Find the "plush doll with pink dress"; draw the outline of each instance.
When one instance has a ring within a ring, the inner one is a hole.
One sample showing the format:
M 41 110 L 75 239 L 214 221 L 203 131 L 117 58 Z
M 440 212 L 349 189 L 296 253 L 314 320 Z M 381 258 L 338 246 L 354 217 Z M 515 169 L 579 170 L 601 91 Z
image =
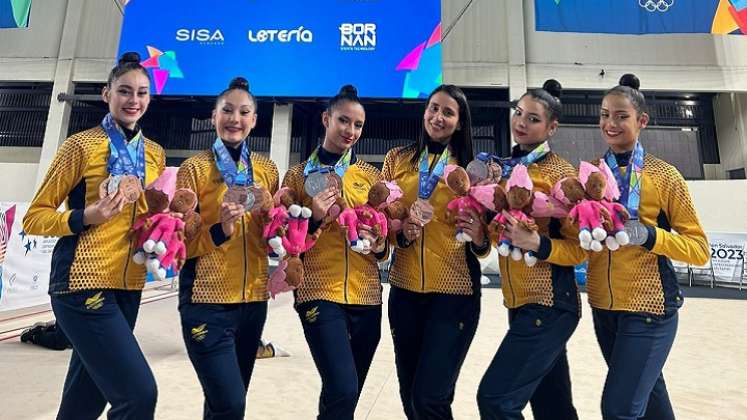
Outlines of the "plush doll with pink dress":
M 606 227 L 608 235 L 605 241 L 607 248 L 612 251 L 618 250 L 620 246 L 624 246 L 630 244 L 630 239 L 628 234 L 624 229 L 624 224 L 630 217 L 628 210 L 621 204 L 617 201 L 620 197 L 620 190 L 616 178 L 609 167 L 604 160 L 599 160 L 598 168 L 606 179 L 606 186 L 603 200 L 600 201 L 609 214 L 610 221 Z
M 442 178 L 451 191 L 457 196 L 447 204 L 446 218 L 447 223 L 454 224 L 458 215 L 466 213 L 472 210 L 480 216 L 484 215 L 487 206 L 493 202 L 493 196 L 495 189 L 495 185 L 491 184 L 476 186 L 472 186 L 468 175 L 465 169 L 457 165 L 447 165 Z M 470 242 L 474 239 L 470 237 L 471 236 L 457 227 L 456 240 L 460 242 Z
M 579 236 L 580 246 L 584 249 L 599 252 L 603 249 L 602 244 L 608 236 L 604 225 L 610 221 L 610 215 L 607 209 L 602 203 L 606 193 L 607 181 L 606 177 L 598 167 L 588 162 L 582 161 L 579 168 L 579 181 L 585 192 L 585 197 L 575 204 L 569 213 L 569 217 L 573 222 L 577 222 L 579 227 Z
M 304 274 L 303 263 L 300 257 L 301 254 L 309 250 L 315 243 L 316 237 L 308 234 L 309 220 L 311 216 L 311 209 L 294 204 L 289 207 L 288 212 L 289 216 L 286 233 L 281 239 L 283 246 L 287 253 L 285 259 L 281 261 L 271 276 L 268 282 L 268 289 L 273 299 L 277 294 L 295 289 L 302 283 Z
M 193 210 L 197 200 L 195 193 L 187 189 L 176 190 L 176 178 L 177 168 L 170 167 L 165 169 L 161 176 L 148 186 L 145 191 L 146 201 L 148 205 L 148 213 L 137 220 L 133 226 L 133 232 L 137 239 L 136 244 L 136 251 L 132 259 L 139 264 L 145 264 L 148 272 L 152 273 L 156 280 L 164 280 L 169 269 L 175 272 L 180 270 L 186 258 L 186 248 L 184 242 L 184 234 L 185 224 L 182 218 L 189 210 Z
M 379 181 L 369 189 L 368 200 L 365 204 L 356 207 L 355 210 L 358 220 L 358 227 L 364 225 L 371 229 L 372 234 L 376 236 L 377 241 L 385 241 L 389 233 L 390 223 L 396 223 L 400 220 L 389 220 L 386 211 L 387 207 L 398 200 L 402 197 L 402 191 L 395 183 L 386 181 Z M 361 252 L 367 254 L 372 246 L 377 244 L 368 244 L 368 247 Z M 401 228 L 401 225 L 396 227 Z
M 360 238 L 358 234 L 358 228 L 359 220 L 358 215 L 355 209 L 347 206 L 343 203 L 343 207 L 337 219 L 338 224 L 346 231 L 346 237 L 351 249 L 356 252 L 363 253 L 370 251 L 371 243 L 366 239 Z
M 287 233 L 287 223 L 289 219 L 288 210 L 295 202 L 295 195 L 292 190 L 287 187 L 282 187 L 276 193 L 273 198 L 274 206 L 268 213 L 269 223 L 264 226 L 263 233 L 263 237 L 267 242 L 270 249 L 269 254 L 271 258 L 278 258 L 282 259 L 287 253 L 282 243 L 282 237 Z
M 508 207 L 505 211 L 520 223 L 530 230 L 537 230 L 537 226 L 533 218 L 525 212 L 525 209 L 530 208 L 533 198 L 533 191 L 534 185 L 528 173 L 526 166 L 520 164 L 515 166 L 507 183 L 505 191 Z M 500 233 L 498 251 L 499 255 L 506 257 L 510 255 L 513 260 L 518 261 L 523 258 L 528 267 L 534 266 L 538 260 L 532 251 L 523 252 L 520 248 L 514 247 L 504 231 Z M 498 224 L 504 226 L 507 224 L 508 220 L 504 212 L 498 212 L 491 224 Z

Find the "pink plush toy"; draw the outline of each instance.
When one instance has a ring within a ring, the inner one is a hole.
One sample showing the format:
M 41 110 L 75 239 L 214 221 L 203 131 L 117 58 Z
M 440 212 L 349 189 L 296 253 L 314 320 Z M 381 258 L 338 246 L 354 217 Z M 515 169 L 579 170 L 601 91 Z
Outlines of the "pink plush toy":
M 606 192 L 606 178 L 599 168 L 588 162 L 582 161 L 579 168 L 579 180 L 585 192 L 585 197 L 578 202 L 570 211 L 569 216 L 573 222 L 578 222 L 580 231 L 579 236 L 580 245 L 583 249 L 598 252 L 602 251 L 602 241 L 605 241 L 608 235 L 604 226 L 605 222 L 610 220 L 609 212 L 602 203 Z
M 137 241 L 136 252 L 133 257 L 138 264 L 143 264 L 145 261 L 145 253 L 153 253 L 155 250 L 156 240 L 149 244 L 149 250 L 145 250 L 145 243 L 151 238 L 151 234 L 162 219 L 169 219 L 170 215 L 166 213 L 175 193 L 177 168 L 167 167 L 159 177 L 146 188 L 145 193 L 146 202 L 148 206 L 148 213 L 142 216 L 134 223 L 132 228 L 133 232 L 137 234 Z M 165 253 L 165 248 L 160 253 Z
M 456 222 L 457 215 L 465 213 L 472 209 L 481 217 L 485 212 L 486 206 L 480 203 L 492 204 L 495 185 L 491 184 L 472 187 L 469 177 L 465 169 L 457 165 L 447 165 L 442 178 L 450 189 L 457 197 L 451 200 L 447 205 L 446 218 L 447 223 L 452 224 Z M 457 227 L 456 240 L 460 242 L 471 242 L 472 239 L 469 234 Z
M 279 262 L 277 267 L 269 277 L 267 287 L 270 295 L 274 300 L 279 294 L 294 290 L 295 288 L 286 282 L 286 272 L 288 265 L 288 260 L 284 259 Z
M 531 230 L 537 230 L 537 227 L 532 217 L 525 213 L 524 209 L 531 205 L 532 197 L 533 183 L 529 175 L 526 167 L 522 165 L 516 165 L 513 170 L 506 186 L 506 199 L 508 207 L 505 211 L 522 224 Z M 498 251 L 499 255 L 506 257 L 510 255 L 513 260 L 518 261 L 523 258 L 527 266 L 532 266 L 536 264 L 537 258 L 531 250 L 523 254 L 521 249 L 514 247 L 509 239 L 505 234 L 505 230 L 500 233 Z M 496 223 L 505 227 L 508 221 L 508 219 L 503 212 L 498 212 L 491 223 Z
M 270 211 L 268 215 L 270 222 L 263 228 L 263 238 L 267 241 L 270 251 L 270 257 L 276 257 L 281 258 L 285 256 L 287 252 L 283 246 L 282 241 L 282 237 L 286 234 L 288 218 L 288 208 L 293 205 L 295 201 L 295 197 L 292 190 L 287 187 L 283 187 L 278 190 L 273 198 L 274 206 Z
M 409 209 L 402 201 L 403 193 L 401 189 L 395 181 L 379 181 L 373 185 L 369 191 L 369 199 L 368 203 L 377 210 L 383 213 L 387 223 L 386 229 L 381 230 L 389 236 L 390 241 L 394 241 L 398 232 L 401 231 L 404 221 L 409 215 Z M 384 238 L 385 234 L 380 237 Z
M 287 252 L 285 272 L 285 280 L 288 285 L 292 287 L 298 287 L 303 280 L 303 263 L 299 256 L 310 249 L 315 243 L 316 238 L 308 234 L 309 219 L 312 213 L 311 209 L 293 204 L 289 209 L 289 217 L 286 235 L 282 237 L 282 243 Z
M 133 259 L 137 264 L 145 264 L 148 271 L 158 280 L 165 280 L 167 269 L 172 268 L 176 271 L 180 269 L 186 257 L 186 248 L 184 244 L 184 232 L 185 224 L 182 219 L 184 211 L 189 207 L 193 208 L 196 203 L 196 195 L 189 190 L 183 189 L 176 191 L 176 175 L 178 168 L 169 167 L 165 169 L 161 176 L 147 187 L 145 193 L 149 212 L 137 220 L 133 226 L 133 231 L 137 238 L 136 249 Z M 181 198 L 178 205 L 180 212 L 166 212 L 173 203 L 175 194 L 181 194 Z
M 369 227 L 374 235 L 381 240 L 385 240 L 389 232 L 389 226 L 394 220 L 390 222 L 385 212 L 387 208 L 402 197 L 402 191 L 395 183 L 386 181 L 380 181 L 372 185 L 369 190 L 367 203 L 355 208 L 356 215 L 358 218 L 358 226 L 365 225 Z M 367 254 L 370 250 L 371 245 L 366 239 L 363 245 L 368 245 L 361 253 Z M 398 228 L 401 228 L 401 221 L 397 220 L 399 224 Z
M 349 207 L 345 207 L 340 213 L 337 219 L 339 225 L 346 230 L 347 239 L 352 250 L 356 252 L 363 253 L 370 249 L 371 245 L 368 240 L 359 238 L 357 226 L 359 222 L 357 213 L 356 213 L 355 209 Z
M 172 234 L 168 241 L 169 245 L 166 252 L 162 255 L 149 258 L 146 263 L 147 270 L 152 273 L 155 279 L 160 280 L 165 280 L 168 269 L 172 269 L 175 273 L 181 269 L 186 259 L 186 247 L 184 243 L 184 236 L 183 232 L 177 231 Z
M 606 179 L 606 186 L 604 198 L 601 202 L 609 214 L 611 222 L 607 229 L 608 235 L 605 241 L 607 248 L 612 251 L 618 250 L 620 246 L 628 245 L 630 241 L 629 236 L 624 229 L 624 224 L 630 217 L 626 207 L 616 201 L 620 199 L 620 191 L 615 177 L 611 170 L 604 160 L 599 160 L 599 169 Z

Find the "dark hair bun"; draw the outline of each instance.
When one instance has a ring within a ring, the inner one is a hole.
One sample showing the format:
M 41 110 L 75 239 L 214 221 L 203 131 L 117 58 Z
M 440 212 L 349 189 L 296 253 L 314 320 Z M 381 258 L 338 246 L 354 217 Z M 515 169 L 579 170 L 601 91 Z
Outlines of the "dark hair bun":
M 549 79 L 545 81 L 542 88 L 551 95 L 556 98 L 560 97 L 562 90 L 562 86 L 557 80 L 553 79 Z
M 231 80 L 228 87 L 229 90 L 236 89 L 244 90 L 248 92 L 249 90 L 249 82 L 244 78 L 239 76 Z
M 640 86 L 640 81 L 636 75 L 628 73 L 622 76 L 619 81 L 619 85 L 629 87 L 635 90 L 639 90 Z
M 138 64 L 141 60 L 139 53 L 135 52 L 127 52 L 123 53 L 118 62 L 119 67 L 120 66 L 128 64 Z
M 343 96 L 358 97 L 358 92 L 356 87 L 355 89 L 355 86 L 348 84 L 349 85 L 344 85 L 340 90 L 338 94 L 338 95 Z

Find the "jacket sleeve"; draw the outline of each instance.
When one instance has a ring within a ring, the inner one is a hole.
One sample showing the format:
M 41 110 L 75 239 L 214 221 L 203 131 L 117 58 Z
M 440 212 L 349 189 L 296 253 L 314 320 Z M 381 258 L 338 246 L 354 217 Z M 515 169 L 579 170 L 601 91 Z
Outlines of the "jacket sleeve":
M 660 189 L 659 193 L 663 201 L 662 206 L 667 215 L 671 227 L 677 234 L 672 233 L 658 227 L 654 228 L 655 240 L 651 251 L 658 255 L 662 255 L 675 260 L 696 265 L 704 265 L 710 257 L 709 246 L 706 236 L 701 226 L 685 180 L 682 176 L 674 167 L 669 167 L 667 187 Z
M 27 234 L 49 236 L 65 236 L 77 234 L 87 229 L 83 222 L 83 215 L 84 209 L 73 209 L 60 212 L 58 209 L 78 183 L 82 181 L 86 165 L 87 156 L 79 143 L 73 138 L 69 138 L 62 145 L 56 154 L 48 170 L 44 180 L 37 191 L 23 220 L 23 228 Z
M 276 164 L 272 161 L 269 162 L 268 168 L 269 186 L 268 184 L 270 194 L 274 196 L 277 191 L 278 191 L 279 187 L 279 173 Z
M 560 233 L 563 238 L 551 238 L 542 234 L 540 245 L 540 250 L 536 253 L 538 258 L 552 264 L 560 266 L 575 266 L 582 263 L 587 257 L 587 253 L 580 246 L 578 238 L 578 230 L 575 226 L 567 217 L 560 221 Z

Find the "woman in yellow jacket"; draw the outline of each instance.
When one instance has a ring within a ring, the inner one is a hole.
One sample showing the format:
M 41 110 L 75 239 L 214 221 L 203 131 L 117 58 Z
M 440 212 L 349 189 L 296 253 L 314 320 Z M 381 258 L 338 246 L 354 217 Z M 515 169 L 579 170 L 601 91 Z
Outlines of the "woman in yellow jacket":
M 295 292 L 296 306 L 311 353 L 322 380 L 318 419 L 353 419 L 358 399 L 380 338 L 381 322 L 381 285 L 377 262 L 387 258 L 388 244 L 384 238 L 373 237 L 370 231 L 361 231 L 373 244 L 370 254 L 365 254 L 353 251 L 347 239 L 346 232 L 337 222 L 324 223 L 325 216 L 340 194 L 350 208 L 367 203 L 370 187 L 381 179 L 379 171 L 356 156 L 353 147 L 360 137 L 365 121 L 365 112 L 354 87 L 347 85 L 331 99 L 322 117 L 325 133 L 323 142 L 306 161 L 292 167 L 285 176 L 283 185 L 294 192 L 300 203 L 311 208 L 310 233 L 320 233 L 317 243 L 303 255 L 304 280 Z M 309 176 L 321 171 L 332 171 L 342 179 L 341 191 L 334 185 L 321 190 L 304 187 Z
M 132 263 L 134 244 L 128 234 L 135 220 L 148 211 L 143 193 L 136 193 L 156 179 L 165 168 L 165 155 L 162 147 L 143 136 L 138 124 L 148 107 L 150 99 L 150 81 L 137 53 L 125 53 L 110 73 L 102 95 L 110 110 L 100 125 L 71 136 L 60 147 L 24 219 L 24 231 L 34 235 L 61 236 L 53 251 L 49 291 L 57 324 L 72 344 L 73 351 L 57 419 L 97 419 L 109 402 L 109 419 L 153 419 L 157 394 L 155 380 L 132 332 L 137 316 L 146 273 L 143 266 Z M 56 211 L 64 201 L 68 210 L 63 212 Z M 107 184 L 100 199 L 100 187 L 106 180 Z
M 398 236 L 390 274 L 389 319 L 394 345 L 401 400 L 408 419 L 452 419 L 451 404 L 459 371 L 475 333 L 480 313 L 480 267 L 477 256 L 489 254 L 490 246 L 480 220 L 475 215 L 459 216 L 458 224 L 473 240 L 469 246 L 455 240 L 456 225 L 446 223 L 446 206 L 455 196 L 441 180 L 446 164 L 456 164 L 465 167 L 473 158 L 470 110 L 464 93 L 455 85 L 440 85 L 429 96 L 423 118 L 423 131 L 418 141 L 407 147 L 394 149 L 386 155 L 382 171 L 384 179 L 398 182 L 404 193 L 403 201 L 411 208 L 411 215 Z
M 218 96 L 212 118 L 217 134 L 213 147 L 186 160 L 179 168 L 176 187 L 193 189 L 198 197 L 198 209 L 204 226 L 196 237 L 187 243 L 187 260 L 180 274 L 179 306 L 184 342 L 205 394 L 204 419 L 243 419 L 247 392 L 267 311 L 268 258 L 260 223 L 247 209 L 252 204 L 236 202 L 240 191 L 251 191 L 252 186 L 260 186 L 274 194 L 278 187 L 278 173 L 275 164 L 266 157 L 251 152 L 247 139 L 256 122 L 257 105 L 246 80 L 240 77 L 231 81 L 230 86 Z
M 626 206 L 631 218 L 624 227 L 630 238 L 630 244 L 612 252 L 608 250 L 589 254 L 587 292 L 592 309 L 596 336 L 609 369 L 604 388 L 601 407 L 604 419 L 644 419 L 670 420 L 675 418 L 663 378 L 662 371 L 676 334 L 679 307 L 683 305 L 683 297 L 670 259 L 698 265 L 704 264 L 709 258 L 709 247 L 684 179 L 675 167 L 647 153 L 639 140 L 640 131 L 648 124 L 645 98 L 639 89 L 640 81 L 633 75 L 622 76 L 619 85 L 607 92 L 601 105 L 600 124 L 602 135 L 609 148 L 604 158 L 617 179 L 621 194 L 620 203 Z
M 574 266 L 586 260 L 586 254 L 578 244 L 578 232 L 566 219 L 548 218 L 535 218 L 539 231 L 530 231 L 511 221 L 506 228 L 506 234 L 517 247 L 534 252 L 539 261 L 530 268 L 523 260 L 515 261 L 508 257 L 499 257 L 504 305 L 509 309 L 509 329 L 482 380 L 478 392 L 478 402 L 481 419 L 522 419 L 522 411 L 530 401 L 535 420 L 577 420 L 578 416 L 572 402 L 571 384 L 565 345 L 578 325 L 580 313 L 579 294 L 575 279 Z M 511 159 L 502 161 L 505 176 L 509 175 L 515 165 L 522 164 L 527 168 L 535 190 L 549 195 L 553 186 L 563 178 L 576 175 L 575 167 L 550 150 L 550 139 L 557 129 L 562 110 L 560 98 L 561 86 L 556 80 L 548 80 L 541 89 L 531 90 L 523 95 L 516 106 L 511 119 L 512 136 L 517 145 L 513 148 Z

